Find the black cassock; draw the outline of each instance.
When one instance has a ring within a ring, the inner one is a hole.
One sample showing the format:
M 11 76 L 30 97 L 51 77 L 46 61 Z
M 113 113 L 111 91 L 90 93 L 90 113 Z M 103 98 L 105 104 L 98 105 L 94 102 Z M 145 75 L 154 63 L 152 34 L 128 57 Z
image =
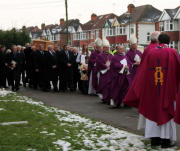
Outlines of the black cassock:
M 62 89 L 64 92 L 67 88 L 67 86 L 72 90 L 74 90 L 73 81 L 73 59 L 74 61 L 73 57 L 74 58 L 73 54 L 74 56 L 73 52 L 69 51 L 66 52 L 69 54 L 65 54 L 67 53 L 63 50 L 61 50 L 58 54 L 59 69 L 60 75 L 60 84 L 61 82 L 60 89 Z M 67 65 L 68 63 L 71 64 L 71 67 L 68 67 Z
M 54 52 L 49 51 L 45 53 L 44 56 L 44 69 L 45 85 L 46 83 L 45 89 L 48 89 L 48 85 L 49 81 L 52 81 L 54 90 L 56 91 L 57 89 L 58 73 L 58 60 L 55 52 Z M 52 67 L 55 66 L 56 64 L 56 68 L 53 69 Z
M 12 53 L 7 54 L 7 63 L 9 67 L 8 70 L 8 77 L 9 81 L 12 86 L 12 90 L 17 89 L 15 90 L 19 90 L 19 86 L 20 72 L 20 66 L 22 59 L 21 61 L 21 57 L 20 53 L 16 52 L 17 53 L 10 52 Z M 14 69 L 9 69 L 13 67 L 12 61 L 15 61 L 16 63 L 16 65 Z

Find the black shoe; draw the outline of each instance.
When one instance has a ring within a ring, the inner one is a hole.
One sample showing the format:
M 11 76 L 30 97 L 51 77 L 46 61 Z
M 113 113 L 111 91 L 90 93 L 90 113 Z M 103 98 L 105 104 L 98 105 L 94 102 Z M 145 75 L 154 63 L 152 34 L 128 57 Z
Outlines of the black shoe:
M 68 90 L 64 89 L 61 91 L 65 92 Z
M 58 89 L 53 89 L 54 92 L 58 92 Z
M 102 100 L 102 103 L 105 104 L 106 104 L 106 102 L 103 98 Z
M 45 92 L 49 92 L 49 90 L 48 89 L 44 89 L 41 91 Z
M 154 137 L 152 138 L 151 139 L 151 144 L 152 148 L 154 146 L 160 146 L 161 144 L 161 139 L 158 137 Z
M 171 142 L 170 139 L 162 139 L 161 148 L 172 148 L 177 144 L 175 142 Z
M 23 85 L 26 89 L 26 84 L 27 83 L 23 82 Z
M 75 91 L 75 89 L 70 89 L 71 92 Z
M 21 89 L 18 87 L 17 86 L 16 91 L 19 91 Z

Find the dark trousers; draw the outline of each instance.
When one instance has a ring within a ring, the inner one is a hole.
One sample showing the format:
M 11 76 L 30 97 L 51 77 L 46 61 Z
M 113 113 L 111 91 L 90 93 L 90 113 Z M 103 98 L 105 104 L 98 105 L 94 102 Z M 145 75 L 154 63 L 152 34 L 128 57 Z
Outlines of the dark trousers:
M 72 80 L 64 81 L 66 80 L 61 80 L 61 84 L 60 85 L 62 89 L 63 90 L 67 90 L 67 88 L 71 88 L 69 89 L 72 90 L 74 89 L 74 85 Z
M 81 92 L 85 95 L 89 94 L 88 93 L 88 80 L 81 80 Z
M 1 74 L 0 77 L 0 87 L 4 87 L 5 89 L 6 85 L 6 74 Z

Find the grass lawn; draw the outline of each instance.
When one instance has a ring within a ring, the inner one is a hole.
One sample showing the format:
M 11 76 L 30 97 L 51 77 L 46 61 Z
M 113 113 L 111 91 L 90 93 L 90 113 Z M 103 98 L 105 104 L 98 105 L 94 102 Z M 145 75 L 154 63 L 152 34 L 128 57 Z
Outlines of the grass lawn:
M 7 122 L 28 121 L 28 124 L 20 125 L 5 125 L 7 126 L 0 125 L 0 151 L 22 151 L 26 150 L 47 151 L 54 151 L 58 150 L 67 151 L 83 150 L 82 151 L 90 150 L 97 151 L 95 150 L 109 151 L 116 150 L 131 151 L 135 150 L 139 151 L 152 150 L 150 146 L 149 141 L 140 136 L 123 131 L 90 119 L 62 110 L 46 106 L 41 102 L 36 101 L 31 99 L 24 96 L 20 96 L 15 93 L 0 90 L 0 123 Z

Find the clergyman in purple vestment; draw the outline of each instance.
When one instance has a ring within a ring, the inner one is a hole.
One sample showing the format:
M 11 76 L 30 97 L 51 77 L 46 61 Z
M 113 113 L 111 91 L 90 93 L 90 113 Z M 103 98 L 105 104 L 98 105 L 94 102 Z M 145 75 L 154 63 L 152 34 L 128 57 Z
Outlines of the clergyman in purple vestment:
M 109 46 L 109 41 L 106 40 L 108 39 L 103 39 L 103 44 L 102 42 L 103 48 L 103 52 L 98 55 L 96 63 L 96 70 L 98 74 L 98 78 L 97 93 L 101 99 L 103 103 L 110 102 L 109 99 L 110 101 L 110 94 L 111 78 L 111 74 L 109 70 L 111 61 L 112 60 L 112 56 L 109 52 L 110 44 Z
M 116 107 L 120 107 L 121 104 L 128 90 L 129 86 L 130 78 L 130 74 L 129 70 L 131 67 L 131 66 L 128 59 L 124 54 L 124 50 L 122 46 L 117 46 L 116 48 L 117 52 L 113 57 L 111 62 L 110 69 L 111 76 L 112 80 L 111 85 L 111 94 L 110 92 L 111 102 L 108 104 L 112 105 L 116 105 Z
M 131 47 L 127 53 L 126 54 L 126 55 L 130 62 L 131 67 L 132 67 L 130 71 L 131 75 L 131 78 L 130 85 L 134 79 L 135 76 L 137 71 L 140 64 L 141 59 L 142 55 L 142 53 L 138 50 L 137 49 L 137 39 L 134 37 L 133 37 L 130 39 Z
M 97 56 L 101 53 L 102 49 L 102 41 L 99 37 L 98 40 L 96 42 L 96 50 L 93 51 L 90 56 L 88 64 L 88 75 L 89 83 L 88 94 L 96 94 L 97 86 L 97 81 L 98 81 L 96 69 L 96 62 Z

